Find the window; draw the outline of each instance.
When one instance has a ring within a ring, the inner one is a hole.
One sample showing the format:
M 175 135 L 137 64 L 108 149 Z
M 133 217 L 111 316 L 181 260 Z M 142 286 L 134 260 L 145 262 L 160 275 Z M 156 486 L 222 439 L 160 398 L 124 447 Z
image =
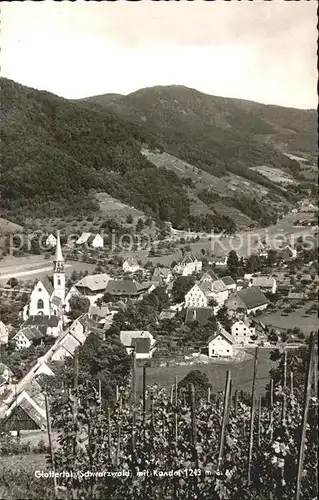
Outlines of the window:
M 39 309 L 43 309 L 44 307 L 44 303 L 42 299 L 39 299 L 37 303 L 37 308 Z
M 42 288 L 38 288 L 38 292 L 42 292 Z
M 61 280 L 59 277 L 57 280 L 57 285 L 60 286 L 61 284 Z

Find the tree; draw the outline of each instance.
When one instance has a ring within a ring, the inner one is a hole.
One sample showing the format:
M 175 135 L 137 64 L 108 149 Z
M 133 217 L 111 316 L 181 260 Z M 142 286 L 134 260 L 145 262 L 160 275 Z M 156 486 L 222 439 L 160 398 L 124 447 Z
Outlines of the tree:
M 139 218 L 136 225 L 136 230 L 137 232 L 141 232 L 144 228 L 144 223 L 142 218 Z
M 233 250 L 229 252 L 228 256 L 227 265 L 229 274 L 236 279 L 237 278 L 239 263 L 239 258 L 236 252 L 236 251 Z
M 225 329 L 226 331 L 230 332 L 231 330 L 232 322 L 228 315 L 228 311 L 226 306 L 224 305 L 218 310 L 217 315 L 217 319 Z
M 173 285 L 172 292 L 173 301 L 176 303 L 179 303 L 183 301 L 187 292 L 191 289 L 194 284 L 194 278 L 191 276 L 180 276 L 174 281 Z
M 12 288 L 17 288 L 19 286 L 19 282 L 18 282 L 17 278 L 13 277 L 11 278 L 7 281 L 6 285 L 10 286 Z
M 88 298 L 82 296 L 76 295 L 74 295 L 70 300 L 70 311 L 69 315 L 72 320 L 74 320 L 83 314 L 88 312 L 90 306 L 90 302 Z
M 207 375 L 199 370 L 192 370 L 179 382 L 178 387 L 181 390 L 185 390 L 188 400 L 189 390 L 189 384 L 193 384 L 195 392 L 195 399 L 207 398 L 208 388 L 212 386 L 209 382 Z

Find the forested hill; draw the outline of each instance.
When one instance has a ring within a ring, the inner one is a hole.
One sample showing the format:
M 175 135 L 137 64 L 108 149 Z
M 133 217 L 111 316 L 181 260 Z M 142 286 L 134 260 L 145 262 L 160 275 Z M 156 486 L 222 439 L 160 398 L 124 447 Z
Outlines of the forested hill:
M 281 167 L 291 173 L 297 172 L 300 165 L 279 151 L 279 145 L 274 143 L 275 138 L 285 137 L 286 145 L 305 137 L 304 144 L 309 156 L 312 152 L 313 122 L 314 112 L 264 106 L 244 101 L 212 97 L 184 87 L 157 87 L 136 92 L 126 97 L 115 94 L 77 101 L 67 100 L 49 93 L 32 89 L 9 80 L 1 78 L 1 134 L 2 142 L 0 176 L 0 215 L 14 221 L 17 216 L 60 216 L 92 212 L 99 209 L 94 193 L 104 191 L 158 219 L 171 221 L 176 228 L 195 228 L 209 231 L 212 226 L 235 230 L 234 223 L 228 216 L 230 206 L 241 212 L 257 223 L 267 224 L 278 214 L 274 202 L 283 204 L 294 197 L 294 191 L 284 189 L 251 168 L 260 165 Z M 228 189 L 226 203 L 210 191 L 212 185 L 198 185 L 168 167 L 157 168 L 141 151 L 164 151 L 188 162 L 199 169 L 206 171 L 215 178 L 225 176 L 227 183 L 231 179 L 238 184 L 238 175 L 247 179 L 257 190 L 262 186 L 258 200 L 258 211 L 254 195 L 245 198 L 239 186 L 235 191 Z M 193 211 L 194 203 L 201 207 L 199 213 Z
M 0 176 L 0 210 L 4 216 L 23 215 L 59 215 L 97 210 L 98 206 L 92 194 L 94 190 L 105 191 L 122 200 L 164 220 L 169 220 L 178 225 L 182 218 L 187 220 L 189 210 L 189 203 L 182 183 L 173 172 L 157 169 L 140 152 L 142 146 L 153 147 L 152 141 L 138 125 L 130 124 L 111 114 L 83 108 L 80 104 L 61 98 L 49 93 L 28 88 L 10 80 L 1 78 L 1 134 L 2 142 Z
M 301 153 L 317 156 L 317 114 L 315 110 L 302 110 L 262 104 L 243 100 L 212 96 L 187 87 L 177 86 L 159 86 L 139 90 L 126 96 L 111 94 L 91 97 L 81 101 L 96 108 L 101 107 L 110 110 L 132 122 L 137 123 L 154 131 L 162 142 L 163 149 L 201 168 L 208 170 L 216 175 L 223 174 L 225 170 L 241 173 L 248 167 L 262 165 L 290 167 L 292 163 L 280 152 Z

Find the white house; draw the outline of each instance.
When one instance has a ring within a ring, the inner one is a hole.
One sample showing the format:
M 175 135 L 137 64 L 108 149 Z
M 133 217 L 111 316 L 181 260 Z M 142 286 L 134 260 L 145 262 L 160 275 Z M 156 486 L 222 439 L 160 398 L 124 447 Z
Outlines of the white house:
M 207 287 L 200 283 L 195 283 L 193 287 L 186 293 L 185 298 L 185 307 L 188 308 L 207 307 L 208 305 L 209 299 L 207 293 L 210 289 L 211 288 L 207 289 Z
M 179 274 L 183 276 L 188 276 L 201 271 L 202 267 L 202 261 L 199 261 L 194 255 L 190 253 L 186 253 L 182 259 L 175 265 L 174 270 L 177 274 Z
M 26 348 L 28 348 L 33 344 L 37 344 L 41 343 L 44 336 L 37 327 L 25 327 L 18 331 L 18 332 L 12 339 L 15 343 L 16 349 L 18 350 Z
M 212 261 L 214 265 L 215 265 L 217 269 L 222 269 L 226 267 L 227 267 L 228 259 L 228 255 L 224 255 L 226 256 L 213 257 Z
M 94 248 L 103 248 L 104 246 L 104 242 L 103 237 L 99 234 L 93 234 L 89 232 L 83 232 L 76 242 L 76 245 L 85 245 L 90 246 Z
M 267 293 L 275 294 L 277 290 L 277 286 L 276 277 L 258 276 L 257 277 L 253 277 L 250 279 L 249 286 L 253 286 L 258 287 L 264 292 L 269 292 Z
M 219 356 L 222 357 L 232 357 L 234 353 L 234 345 L 235 341 L 233 337 L 226 330 L 221 327 L 208 339 L 208 356 L 211 357 Z
M 169 284 L 172 280 L 173 279 L 173 275 L 170 268 L 164 267 L 157 267 L 156 269 L 155 267 L 153 274 L 151 278 L 151 282 L 155 284 L 160 285 L 163 283 L 165 284 Z
M 0 345 L 2 344 L 4 345 L 8 343 L 8 329 L 6 325 L 0 320 Z
M 57 240 L 55 236 L 51 233 L 46 239 L 46 246 L 51 247 L 55 247 L 57 242 Z
M 93 235 L 92 241 L 90 242 L 92 247 L 95 248 L 102 248 L 104 247 L 104 243 L 103 238 L 100 234 L 95 234 L 97 235 Z
M 247 318 L 243 319 L 245 320 L 239 320 L 234 323 L 231 328 L 231 332 L 233 337 L 234 338 L 236 343 L 244 345 L 249 343 L 251 339 L 250 337 L 254 335 L 255 335 L 255 327 L 252 326 Z
M 221 279 L 221 280 L 224 284 L 227 289 L 227 290 L 232 291 L 236 290 L 236 283 L 232 277 L 231 276 L 227 276 L 222 278 Z
M 153 356 L 155 349 L 155 344 L 156 342 L 152 334 L 148 331 L 120 331 L 120 339 L 122 343 L 125 347 L 128 354 L 131 354 L 134 350 L 136 355 L 136 359 L 149 359 Z
M 0 362 L 0 387 L 5 384 L 8 383 L 10 383 L 14 375 L 10 368 L 4 364 Z
M 140 268 L 140 266 L 135 258 L 127 258 L 124 262 L 122 268 L 125 273 L 133 273 L 139 270 Z
M 218 280 L 211 282 L 207 280 L 207 281 L 195 283 L 195 285 L 189 290 L 185 296 L 185 307 L 197 308 L 200 307 L 208 307 L 211 300 L 214 300 L 216 303 L 217 310 L 223 306 L 228 297 L 229 293 L 225 285 L 222 280 Z

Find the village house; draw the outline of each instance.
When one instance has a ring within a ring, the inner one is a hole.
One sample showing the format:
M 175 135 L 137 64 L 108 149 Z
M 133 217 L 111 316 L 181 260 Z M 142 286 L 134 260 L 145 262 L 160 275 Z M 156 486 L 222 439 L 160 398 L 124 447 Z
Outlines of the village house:
M 242 312 L 248 314 L 255 313 L 259 311 L 265 310 L 268 306 L 269 302 L 262 291 L 257 287 L 251 286 L 232 293 L 226 301 L 225 305 L 231 314 Z
M 197 322 L 202 326 L 206 324 L 213 315 L 213 308 L 211 307 L 204 307 L 194 308 L 190 307 L 186 309 L 185 323 Z
M 159 267 L 155 268 L 151 278 L 151 282 L 160 286 L 163 284 L 168 284 L 173 279 L 173 275 L 170 269 L 171 268 L 163 267 Z
M 260 288 L 263 292 L 267 292 L 273 294 L 275 294 L 277 290 L 277 282 L 275 277 L 259 276 L 254 277 L 254 276 L 250 279 L 249 286 L 257 287 Z
M 36 346 L 42 344 L 44 335 L 37 327 L 25 327 L 20 329 L 16 335 L 11 339 L 15 344 L 17 350 L 28 348 L 32 345 Z
M 115 280 L 111 279 L 106 286 L 105 293 L 110 294 L 114 299 L 119 300 L 127 301 L 127 299 L 135 299 L 142 298 L 146 294 L 150 292 L 155 289 L 155 285 L 149 282 L 141 283 L 127 279 Z
M 219 278 L 215 272 L 211 269 L 210 269 L 204 273 L 200 279 L 199 282 L 202 283 L 208 282 L 213 283 L 213 282 L 218 280 Z
M 287 299 L 290 301 L 304 301 L 307 297 L 306 293 L 305 292 L 301 292 L 290 290 L 288 294 Z
M 76 240 L 76 245 L 80 246 L 84 245 L 89 246 L 93 248 L 103 248 L 104 246 L 104 242 L 103 237 L 99 234 L 93 234 L 89 232 L 83 232 L 80 237 Z
M 67 358 L 73 357 L 76 350 L 85 342 L 87 335 L 86 327 L 86 323 L 80 316 L 72 324 L 52 349 L 51 361 L 61 361 Z
M 6 345 L 8 342 L 8 329 L 6 325 L 0 320 L 0 346 L 2 345 Z
M 152 334 L 148 331 L 120 331 L 120 339 L 126 350 L 129 355 L 135 351 L 136 359 L 148 359 L 152 358 L 155 350 L 155 346 L 156 342 Z
M 2 387 L 6 384 L 10 384 L 12 380 L 14 375 L 10 368 L 4 364 L 0 362 L 0 387 Z
M 236 290 L 236 283 L 231 276 L 228 276 L 221 278 L 221 280 L 224 284 L 227 289 L 227 290 L 232 291 Z
M 90 306 L 88 313 L 88 317 L 92 319 L 94 321 L 102 325 L 105 323 L 107 317 L 112 317 L 111 311 L 109 306 L 106 304 L 101 305 L 100 307 L 94 304 Z
M 62 331 L 63 327 L 63 321 L 61 317 L 55 316 L 39 315 L 31 316 L 23 323 L 22 328 L 28 327 L 35 327 L 44 335 L 54 337 L 58 337 Z
M 214 266 L 218 269 L 223 269 L 227 267 L 228 259 L 228 255 L 224 255 L 226 256 L 219 256 L 213 257 L 212 262 Z
M 84 296 L 90 297 L 105 293 L 107 285 L 112 278 L 108 275 L 103 273 L 101 274 L 89 275 L 84 277 L 74 285 L 74 288 Z
M 170 309 L 163 309 L 160 314 L 158 319 L 161 321 L 164 320 L 170 320 L 174 318 L 176 315 L 177 313 L 178 312 Z
M 141 267 L 138 262 L 135 258 L 127 258 L 123 263 L 123 264 L 122 268 L 124 273 L 133 273 L 141 269 Z
M 51 233 L 46 239 L 46 246 L 51 247 L 51 248 L 56 246 L 57 240 L 55 236 Z
M 218 356 L 221 357 L 233 357 L 234 353 L 234 345 L 235 341 L 233 337 L 223 328 L 219 327 L 217 331 L 208 339 L 208 357 L 214 357 Z
M 7 431 L 15 431 L 18 435 L 20 431 L 27 430 L 46 430 L 46 420 L 45 399 L 42 388 L 36 381 L 32 381 L 32 383 L 23 388 L 16 396 L 14 400 L 7 409 L 4 414 L 4 429 Z
M 231 328 L 231 333 L 236 343 L 243 345 L 244 345 L 248 344 L 251 340 L 251 336 L 254 336 L 256 332 L 255 327 L 251 325 L 247 317 L 242 320 L 239 320 L 234 323 Z
M 194 255 L 190 253 L 186 253 L 180 261 L 173 268 L 174 272 L 183 276 L 189 276 L 202 270 L 202 261 L 199 261 Z
M 217 310 L 223 306 L 228 297 L 229 293 L 225 285 L 222 280 L 217 280 L 212 282 L 208 280 L 204 280 L 206 281 L 195 283 L 194 285 L 187 293 L 185 296 L 185 307 L 190 307 L 194 308 L 203 307 L 207 307 L 213 302 L 217 303 L 215 305 Z

